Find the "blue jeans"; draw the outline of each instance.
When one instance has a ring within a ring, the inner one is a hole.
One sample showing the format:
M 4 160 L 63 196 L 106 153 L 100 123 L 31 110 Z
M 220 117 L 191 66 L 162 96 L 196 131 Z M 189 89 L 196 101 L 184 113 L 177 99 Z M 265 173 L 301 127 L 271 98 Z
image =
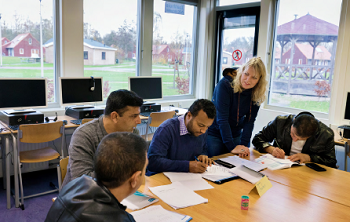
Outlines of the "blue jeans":
M 228 150 L 221 138 L 215 136 L 209 135 L 207 137 L 208 156 L 209 157 L 215 156 L 227 153 L 228 153 L 232 150 Z M 234 145 L 235 144 L 239 145 L 241 136 L 237 136 L 239 137 L 233 138 Z

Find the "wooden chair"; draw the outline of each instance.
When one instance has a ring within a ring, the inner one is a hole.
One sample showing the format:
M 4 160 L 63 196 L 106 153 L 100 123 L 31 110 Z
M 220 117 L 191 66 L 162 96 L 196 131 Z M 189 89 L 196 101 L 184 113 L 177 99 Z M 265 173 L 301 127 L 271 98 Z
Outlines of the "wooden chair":
M 67 157 L 66 157 L 60 160 L 60 162 L 58 166 L 57 165 L 58 180 L 59 186 L 59 190 L 60 192 L 62 188 L 62 184 L 66 175 L 67 171 L 67 168 L 69 160 L 69 156 Z
M 64 138 L 64 125 L 62 121 L 59 121 L 51 123 L 20 125 L 19 128 L 17 137 L 18 155 L 18 167 L 21 196 L 21 201 L 20 206 L 24 211 L 24 199 L 37 196 L 59 191 L 59 189 L 56 189 L 32 195 L 24 197 L 21 171 L 21 167 L 22 163 L 35 163 L 44 162 L 60 158 L 60 156 L 64 156 L 63 152 L 63 148 L 65 143 Z M 44 143 L 56 140 L 56 139 L 61 138 L 61 155 L 53 148 L 49 147 L 42 148 L 34 150 L 20 152 L 22 143 Z
M 148 135 L 149 127 L 159 127 L 161 123 L 162 123 L 166 120 L 171 118 L 174 117 L 175 113 L 174 109 L 173 111 L 163 112 L 153 112 L 151 113 L 149 118 L 148 118 L 146 131 L 145 138 L 146 142 L 148 139 Z
M 90 121 L 95 120 L 92 118 L 88 118 L 86 119 L 82 119 L 81 125 L 82 125 Z

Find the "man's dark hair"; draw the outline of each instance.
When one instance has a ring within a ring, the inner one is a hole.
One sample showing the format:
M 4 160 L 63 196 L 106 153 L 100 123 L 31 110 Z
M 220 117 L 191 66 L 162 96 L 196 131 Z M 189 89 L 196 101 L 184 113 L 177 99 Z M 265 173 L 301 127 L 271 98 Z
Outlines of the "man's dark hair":
M 114 111 L 116 111 L 121 117 L 125 111 L 127 106 L 131 106 L 138 107 L 142 106 L 143 102 L 143 99 L 136 94 L 135 92 L 123 89 L 122 89 L 111 92 L 107 99 L 106 106 L 104 113 L 107 117 L 108 116 Z
M 99 145 L 95 154 L 95 159 L 94 164 L 95 170 L 95 174 L 97 181 L 101 182 L 108 188 L 115 188 L 120 186 L 134 174 L 135 172 L 143 170 L 146 160 L 146 152 L 147 148 L 146 141 L 139 136 L 133 133 L 121 132 L 116 132 L 109 134 L 102 139 Z
M 198 99 L 192 104 L 188 110 L 190 113 L 191 111 L 192 116 L 195 117 L 197 116 L 199 111 L 202 110 L 206 113 L 209 119 L 214 119 L 216 114 L 216 110 L 215 106 L 210 100 L 204 99 Z
M 302 137 L 309 137 L 313 135 L 316 131 L 318 128 L 318 122 L 312 114 L 308 114 L 307 113 L 303 114 L 300 114 L 295 117 L 292 124 L 296 131 L 297 136 Z

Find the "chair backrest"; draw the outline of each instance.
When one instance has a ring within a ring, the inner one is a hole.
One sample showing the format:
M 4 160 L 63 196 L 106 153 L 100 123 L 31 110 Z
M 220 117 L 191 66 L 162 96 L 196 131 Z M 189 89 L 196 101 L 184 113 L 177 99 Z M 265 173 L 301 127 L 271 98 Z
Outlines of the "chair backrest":
M 158 126 L 166 120 L 171 118 L 175 115 L 175 111 L 173 110 L 174 111 L 162 112 L 152 112 L 150 115 L 150 122 L 149 126 L 156 127 L 160 127 Z
M 67 169 L 67 168 L 69 160 L 69 156 L 60 160 L 60 164 L 61 178 L 63 182 L 66 175 Z
M 86 119 L 82 119 L 81 125 L 82 125 L 88 122 L 93 120 L 93 118 L 88 118 Z
M 21 125 L 20 124 L 18 133 L 19 135 L 19 141 L 25 143 L 42 143 L 52 141 L 62 137 L 64 129 L 63 127 L 63 123 L 62 121 L 58 121 L 56 122 L 49 123 L 35 124 L 27 124 Z

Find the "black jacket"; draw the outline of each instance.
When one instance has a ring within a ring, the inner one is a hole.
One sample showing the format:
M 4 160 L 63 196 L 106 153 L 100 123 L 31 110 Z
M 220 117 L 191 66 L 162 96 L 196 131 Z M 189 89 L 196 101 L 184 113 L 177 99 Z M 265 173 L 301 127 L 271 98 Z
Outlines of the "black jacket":
M 265 152 L 264 148 L 271 146 L 270 142 L 274 141 L 273 146 L 277 147 L 278 146 L 284 150 L 286 155 L 290 155 L 291 147 L 292 143 L 292 139 L 290 135 L 291 127 L 295 115 L 286 115 L 284 116 L 278 116 L 266 126 L 257 134 L 254 137 L 252 142 L 256 149 L 260 152 Z M 336 167 L 336 164 L 334 136 L 333 130 L 328 127 L 324 124 L 318 120 L 318 128 L 315 134 L 306 140 L 301 152 L 309 155 L 312 162 L 314 162 L 326 165 L 330 167 Z
M 59 195 L 51 207 L 46 218 L 45 222 L 98 222 L 103 221 L 132 222 L 136 221 L 131 215 L 125 211 L 126 207 L 120 204 L 111 192 L 105 187 L 97 182 L 89 176 L 83 175 L 83 176 L 75 179 L 66 185 L 61 191 Z

